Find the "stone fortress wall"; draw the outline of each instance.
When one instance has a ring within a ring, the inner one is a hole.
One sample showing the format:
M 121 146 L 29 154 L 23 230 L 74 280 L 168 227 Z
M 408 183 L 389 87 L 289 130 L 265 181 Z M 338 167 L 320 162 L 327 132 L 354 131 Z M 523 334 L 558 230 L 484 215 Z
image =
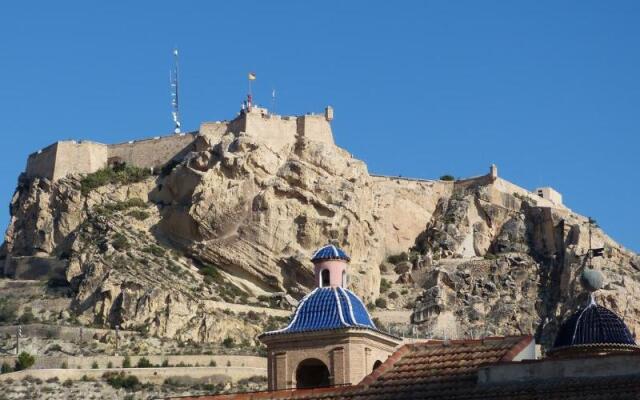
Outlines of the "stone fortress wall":
M 504 205 L 509 209 L 509 203 L 512 195 L 528 199 L 537 206 L 570 211 L 562 202 L 562 195 L 551 187 L 537 188 L 533 192 L 512 183 L 498 176 L 498 170 L 495 165 L 491 165 L 488 174 L 484 175 L 451 181 L 446 181 L 435 179 L 428 179 L 372 174 L 370 174 L 375 181 L 380 182 L 386 181 L 399 183 L 402 182 L 410 182 L 427 184 L 433 187 L 439 186 L 442 192 L 452 192 L 455 190 L 464 190 L 479 186 L 491 186 L 491 190 L 486 195 L 492 199 L 493 204 L 499 204 L 508 203 Z
M 301 138 L 325 143 L 332 146 L 334 142 L 330 123 L 333 118 L 333 109 L 328 106 L 323 114 L 308 114 L 300 116 L 283 116 L 272 114 L 266 108 L 254 107 L 241 113 L 232 121 L 203 122 L 197 132 L 176 134 L 110 145 L 87 141 L 60 141 L 30 155 L 27 162 L 26 173 L 27 178 L 41 177 L 56 180 L 71 174 L 91 173 L 114 163 L 124 163 L 139 167 L 156 169 L 175 159 L 180 159 L 195 149 L 195 141 L 198 136 L 208 137 L 211 143 L 217 143 L 227 133 L 252 135 L 276 152 L 292 146 Z M 492 164 L 489 174 L 456 181 L 444 181 L 373 175 L 374 180 L 413 181 L 442 186 L 444 190 L 462 189 L 471 186 L 491 184 L 496 189 L 492 197 L 502 196 L 502 193 L 515 194 L 532 199 L 541 207 L 564 208 L 561 194 L 550 188 L 540 188 L 533 192 L 527 190 L 498 177 L 497 168 Z
M 258 137 L 275 151 L 279 151 L 286 146 L 292 145 L 301 137 L 334 145 L 330 123 L 334 114 L 330 106 L 326 108 L 324 115 L 310 114 L 299 116 L 282 116 L 271 114 L 264 108 L 254 107 L 233 120 L 212 123 L 206 122 L 202 124 L 198 132 L 183 133 L 110 145 L 88 141 L 60 141 L 29 155 L 25 172 L 28 178 L 43 177 L 54 181 L 68 175 L 92 173 L 113 163 L 124 163 L 143 168 L 160 168 L 170 161 L 182 158 L 195 148 L 195 139 L 200 135 L 208 136 L 215 140 L 230 132 L 235 134 L 246 133 Z
M 103 165 L 123 162 L 127 164 L 143 168 L 158 168 L 162 166 L 173 159 L 179 159 L 188 153 L 193 150 L 193 143 L 198 133 L 181 133 L 181 134 L 134 141 L 112 145 L 108 145 L 108 157 L 106 161 Z
M 51 180 L 55 180 L 72 173 L 80 171 L 93 172 L 106 165 L 107 160 L 108 146 L 100 143 L 85 141 L 80 142 L 72 141 L 60 141 L 49 146 L 44 149 L 32 154 L 28 158 L 26 171 L 27 177 L 45 177 Z

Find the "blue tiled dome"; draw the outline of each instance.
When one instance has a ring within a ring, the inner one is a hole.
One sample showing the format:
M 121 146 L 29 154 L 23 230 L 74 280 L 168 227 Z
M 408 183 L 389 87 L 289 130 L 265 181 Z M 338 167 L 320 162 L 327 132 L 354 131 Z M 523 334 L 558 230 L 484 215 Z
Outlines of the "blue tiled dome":
M 350 261 L 350 257 L 341 249 L 333 245 L 326 245 L 316 251 L 312 257 L 311 261 L 314 262 L 325 260 L 337 260 L 335 259 L 341 260 Z
M 608 346 L 636 346 L 633 336 L 621 318 L 610 310 L 597 304 L 592 300 L 588 306 L 570 316 L 561 326 L 559 330 L 552 350 L 577 346 L 595 346 L 599 345 Z
M 352 328 L 360 328 L 377 330 L 361 300 L 352 292 L 341 287 L 322 287 L 314 290 L 301 301 L 288 326 L 282 329 L 264 333 L 268 335 L 282 333 L 295 333 L 313 331 Z

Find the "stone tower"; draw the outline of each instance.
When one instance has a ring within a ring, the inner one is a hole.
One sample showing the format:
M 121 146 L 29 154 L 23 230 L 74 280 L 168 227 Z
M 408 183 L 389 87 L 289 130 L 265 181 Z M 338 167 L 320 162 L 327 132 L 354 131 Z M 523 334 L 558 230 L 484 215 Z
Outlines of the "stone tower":
M 326 386 L 358 383 L 391 355 L 399 343 L 400 339 L 378 330 L 372 321 L 362 301 L 352 292 L 346 288 L 347 278 L 347 265 L 349 258 L 344 251 L 332 245 L 328 245 L 315 252 L 312 258 L 316 280 L 316 288 L 301 301 L 287 327 L 262 334 L 259 339 L 266 344 L 268 352 L 268 385 L 270 390 Z

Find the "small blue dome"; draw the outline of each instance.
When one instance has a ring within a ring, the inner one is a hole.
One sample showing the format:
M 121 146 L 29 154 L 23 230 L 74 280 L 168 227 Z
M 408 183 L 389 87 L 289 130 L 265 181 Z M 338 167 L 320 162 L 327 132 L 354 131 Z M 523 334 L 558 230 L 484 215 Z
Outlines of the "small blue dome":
M 311 261 L 314 262 L 325 260 L 341 260 L 350 261 L 350 257 L 341 249 L 333 245 L 326 245 L 316 251 L 312 257 Z
M 570 316 L 561 326 L 559 330 L 552 350 L 574 346 L 589 345 L 609 345 L 636 346 L 634 338 L 622 319 L 610 310 L 602 306 L 598 305 L 592 300 L 588 306 Z
M 362 301 L 352 292 L 341 287 L 322 287 L 314 290 L 302 299 L 288 326 L 282 329 L 265 333 L 265 335 L 284 333 L 295 333 L 311 331 L 328 330 L 350 328 L 360 328 L 377 330 Z

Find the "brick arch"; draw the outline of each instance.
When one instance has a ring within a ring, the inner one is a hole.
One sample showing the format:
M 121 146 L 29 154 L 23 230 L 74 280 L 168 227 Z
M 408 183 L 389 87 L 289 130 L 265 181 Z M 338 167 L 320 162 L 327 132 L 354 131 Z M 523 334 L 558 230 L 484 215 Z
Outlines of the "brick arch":
M 307 358 L 298 363 L 294 372 L 295 378 L 296 388 L 302 388 L 325 387 L 331 385 L 331 376 L 329 366 L 322 361 L 316 358 Z

